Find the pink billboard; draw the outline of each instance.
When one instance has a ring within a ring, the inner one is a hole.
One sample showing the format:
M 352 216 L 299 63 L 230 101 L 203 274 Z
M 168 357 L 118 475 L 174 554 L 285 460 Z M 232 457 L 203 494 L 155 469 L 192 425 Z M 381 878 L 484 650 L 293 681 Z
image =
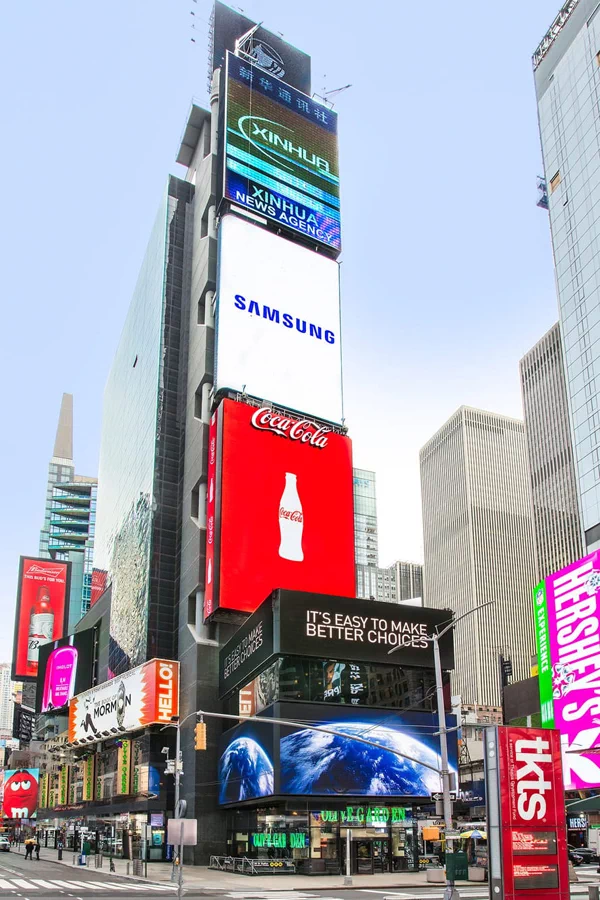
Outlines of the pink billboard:
M 584 789 L 600 786 L 600 552 L 595 552 L 548 577 L 534 592 L 534 604 L 536 609 L 543 723 L 559 729 L 561 733 L 565 789 Z

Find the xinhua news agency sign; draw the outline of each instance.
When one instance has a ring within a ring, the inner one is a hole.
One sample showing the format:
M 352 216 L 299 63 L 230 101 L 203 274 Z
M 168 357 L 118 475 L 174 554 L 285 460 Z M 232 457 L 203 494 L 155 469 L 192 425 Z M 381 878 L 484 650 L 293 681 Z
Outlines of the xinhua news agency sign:
M 538 670 L 542 723 L 545 728 L 557 728 L 561 734 L 565 788 L 570 791 L 600 787 L 600 755 L 596 752 L 600 746 L 600 554 L 596 551 L 548 577 L 535 588 L 533 594 L 538 660 Z

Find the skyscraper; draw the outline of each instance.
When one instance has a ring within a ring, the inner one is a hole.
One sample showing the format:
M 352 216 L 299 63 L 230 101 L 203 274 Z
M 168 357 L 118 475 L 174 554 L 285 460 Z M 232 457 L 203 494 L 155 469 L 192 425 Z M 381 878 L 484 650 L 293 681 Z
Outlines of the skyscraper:
M 40 534 L 40 556 L 72 562 L 68 622 L 68 627 L 71 631 L 77 622 L 89 609 L 91 597 L 97 478 L 76 475 L 73 457 L 73 395 L 64 393 L 62 400 L 53 453 L 49 464 L 44 521 Z
M 597 98 L 600 82 L 600 18 L 597 0 L 571 0 L 564 4 L 533 55 L 539 124 L 549 209 L 568 399 L 584 550 L 588 552 L 600 546 L 600 343 L 598 339 L 600 308 L 600 255 L 597 251 L 597 236 L 600 219 L 600 161 L 597 132 L 600 125 L 600 111 Z
M 11 668 L 10 664 L 4 663 L 0 663 L 0 738 L 8 738 L 12 737 L 13 720 L 13 708 L 11 674 Z
M 453 677 L 453 693 L 460 695 L 463 702 L 499 706 L 500 697 L 499 653 L 512 658 L 514 678 L 526 678 L 535 645 L 531 612 L 531 590 L 535 583 L 535 566 L 527 468 L 527 453 L 523 421 L 471 408 L 461 407 L 420 450 L 424 544 L 424 589 L 426 605 L 451 609 L 460 615 L 492 599 L 495 603 L 472 615 L 455 629 L 456 668 Z
M 573 460 L 566 388 L 563 364 L 560 328 L 557 322 L 521 360 L 519 365 L 528 456 L 537 567 L 536 583 L 544 577 L 566 566 L 583 555 L 577 500 L 577 484 Z
M 353 468 L 353 477 L 354 510 L 355 536 L 355 561 L 357 565 L 378 567 L 378 534 L 376 496 L 376 476 L 374 472 L 362 469 Z

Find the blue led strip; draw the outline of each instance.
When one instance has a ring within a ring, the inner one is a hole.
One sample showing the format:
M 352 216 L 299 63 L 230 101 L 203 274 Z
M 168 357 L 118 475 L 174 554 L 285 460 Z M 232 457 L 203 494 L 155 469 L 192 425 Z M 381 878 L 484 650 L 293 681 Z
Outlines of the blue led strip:
M 227 163 L 227 169 L 262 185 L 270 190 L 274 191 L 291 200 L 302 204 L 308 208 L 327 216 L 336 221 L 340 221 L 340 214 L 339 210 L 333 209 L 316 200 L 286 186 L 277 181 L 234 160 L 228 158 Z
M 252 154 L 245 151 L 228 142 L 227 149 L 228 156 L 234 157 L 243 163 L 247 163 L 255 169 L 273 176 L 281 182 L 285 182 L 294 188 L 298 188 L 338 209 L 339 207 L 339 198 L 334 195 L 311 184 L 274 166 Z

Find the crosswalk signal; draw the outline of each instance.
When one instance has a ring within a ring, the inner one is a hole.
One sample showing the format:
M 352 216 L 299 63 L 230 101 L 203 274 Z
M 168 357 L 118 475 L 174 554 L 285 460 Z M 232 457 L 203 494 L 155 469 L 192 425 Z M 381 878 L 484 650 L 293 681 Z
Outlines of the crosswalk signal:
M 206 723 L 202 722 L 198 722 L 195 727 L 195 750 L 207 750 L 207 740 Z

